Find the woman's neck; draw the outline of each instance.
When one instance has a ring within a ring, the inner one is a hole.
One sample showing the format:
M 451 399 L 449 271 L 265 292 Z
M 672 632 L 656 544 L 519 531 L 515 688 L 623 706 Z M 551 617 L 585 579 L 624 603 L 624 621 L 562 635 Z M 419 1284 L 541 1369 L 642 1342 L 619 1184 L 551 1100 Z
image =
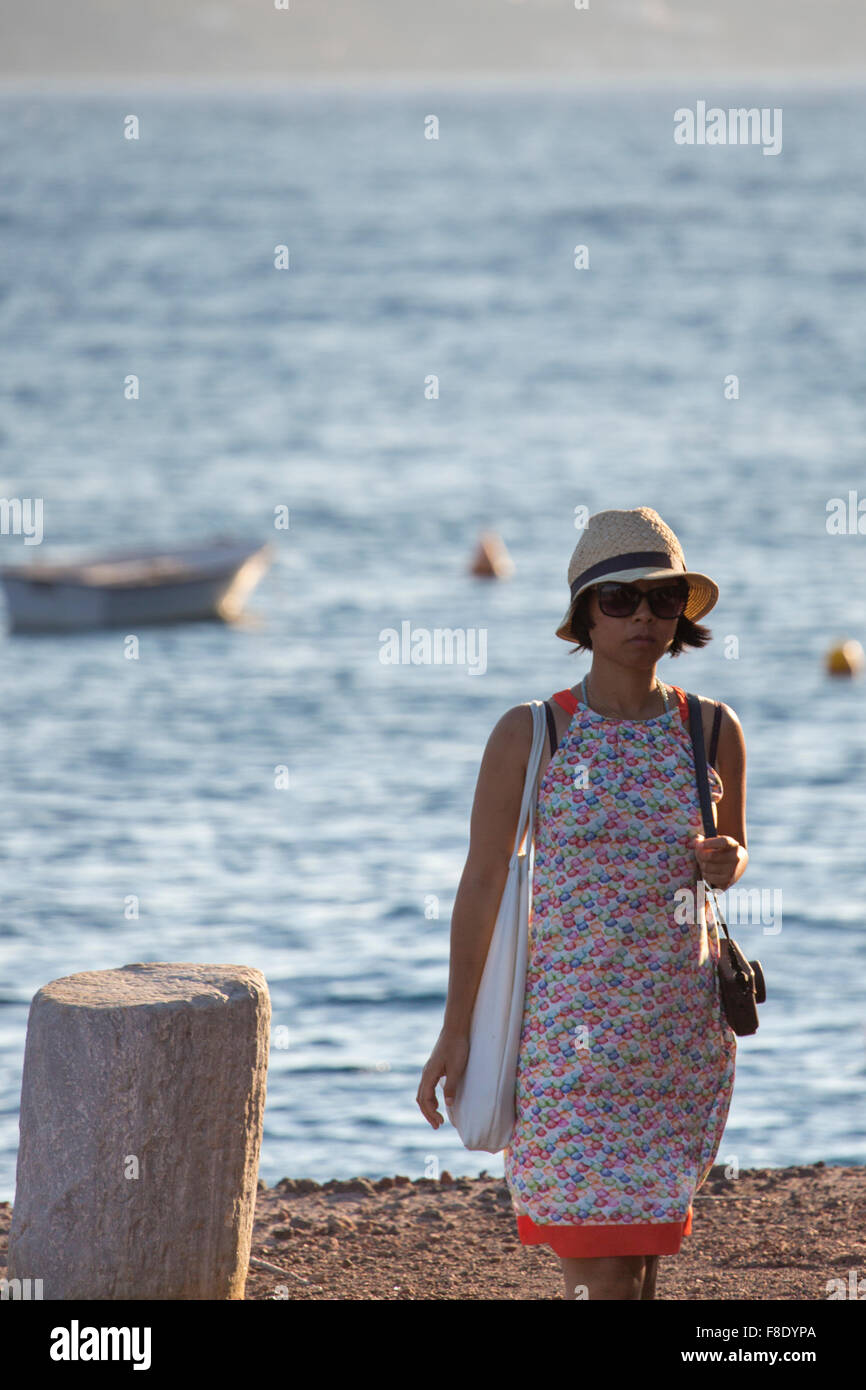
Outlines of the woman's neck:
M 598 667 L 594 663 L 585 680 L 585 689 L 589 705 L 595 712 L 617 718 L 640 720 L 651 718 L 666 711 L 667 704 L 663 695 L 659 689 L 654 665 L 650 670 L 625 670 L 618 668 L 607 670 Z M 582 698 L 584 686 L 582 681 L 578 689 L 578 698 Z

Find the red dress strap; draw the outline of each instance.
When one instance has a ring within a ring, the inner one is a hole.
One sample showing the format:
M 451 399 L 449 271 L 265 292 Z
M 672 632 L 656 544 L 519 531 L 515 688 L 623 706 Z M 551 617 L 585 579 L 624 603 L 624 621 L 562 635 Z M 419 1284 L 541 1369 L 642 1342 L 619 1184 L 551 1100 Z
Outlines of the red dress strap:
M 679 706 L 681 717 L 685 725 L 688 727 L 690 723 L 689 710 L 686 694 L 681 688 L 674 686 L 670 686 L 676 696 Z
M 569 714 L 574 714 L 578 706 L 578 702 L 574 695 L 570 689 L 565 690 L 555 693 L 553 697 Z

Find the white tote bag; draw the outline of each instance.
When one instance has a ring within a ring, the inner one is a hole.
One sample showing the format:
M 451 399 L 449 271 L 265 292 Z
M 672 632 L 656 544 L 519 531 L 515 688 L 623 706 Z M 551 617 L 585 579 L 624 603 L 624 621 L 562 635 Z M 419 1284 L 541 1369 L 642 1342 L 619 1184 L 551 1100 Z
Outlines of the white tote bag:
M 445 1108 L 466 1149 L 497 1153 L 508 1145 L 514 1127 L 516 1073 L 523 1016 L 528 954 L 528 926 L 534 847 L 533 843 L 536 784 L 546 730 L 543 702 L 532 700 L 533 734 L 514 848 L 471 1019 L 469 1052 L 466 1068 L 456 1090 L 453 1106 Z M 526 851 L 517 853 L 526 830 Z

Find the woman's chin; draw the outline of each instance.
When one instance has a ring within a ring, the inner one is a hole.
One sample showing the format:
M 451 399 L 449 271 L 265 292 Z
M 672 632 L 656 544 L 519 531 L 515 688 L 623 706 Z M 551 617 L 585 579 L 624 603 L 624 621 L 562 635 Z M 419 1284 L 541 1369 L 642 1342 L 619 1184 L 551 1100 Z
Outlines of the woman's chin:
M 662 644 L 656 641 L 648 642 L 631 641 L 624 643 L 623 652 L 630 661 L 636 664 L 652 664 L 662 653 Z

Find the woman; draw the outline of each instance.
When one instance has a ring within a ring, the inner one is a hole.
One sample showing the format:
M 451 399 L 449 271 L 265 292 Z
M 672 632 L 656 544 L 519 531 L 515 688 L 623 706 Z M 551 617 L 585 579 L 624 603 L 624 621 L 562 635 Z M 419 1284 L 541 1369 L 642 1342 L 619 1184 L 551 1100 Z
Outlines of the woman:
M 712 633 L 697 623 L 716 603 L 719 589 L 712 579 L 687 569 L 679 540 L 654 510 L 603 511 L 590 518 L 569 564 L 570 604 L 556 635 L 592 652 L 590 671 L 577 685 L 554 696 L 539 776 L 528 968 L 515 1097 L 516 1123 L 503 1159 L 521 1242 L 550 1245 L 560 1259 L 567 1298 L 652 1299 L 659 1255 L 676 1253 L 691 1229 L 692 1203 L 718 1152 L 733 1090 L 736 1039 L 723 1014 L 717 983 L 718 932 L 696 893 L 698 877 L 724 891 L 746 870 L 745 747 L 739 719 L 726 704 L 714 732 L 714 702 L 701 699 L 716 836 L 705 839 L 683 691 L 656 679 L 659 657 L 706 644 Z M 443 1028 L 420 1080 L 417 1103 L 434 1129 L 445 1120 L 437 1108 L 436 1085 L 443 1075 L 446 1106 L 451 1104 L 468 1055 L 470 1019 L 510 860 L 531 743 L 531 710 L 522 704 L 504 714 L 491 733 L 481 764 L 471 819 L 470 848 L 452 914 L 450 979 Z M 692 894 L 693 911 L 682 911 L 684 889 Z

